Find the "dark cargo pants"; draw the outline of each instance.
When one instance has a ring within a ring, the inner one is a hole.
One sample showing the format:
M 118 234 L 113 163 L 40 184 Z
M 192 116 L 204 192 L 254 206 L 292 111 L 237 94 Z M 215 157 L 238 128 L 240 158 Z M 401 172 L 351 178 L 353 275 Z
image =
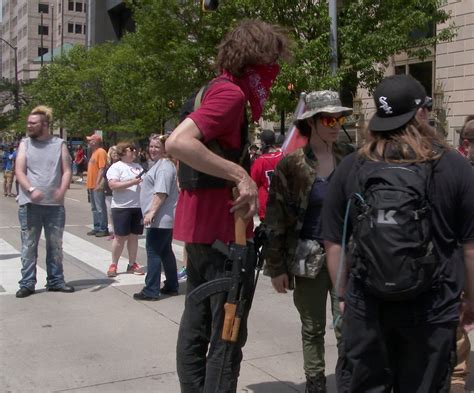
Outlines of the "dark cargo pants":
M 352 279 L 347 289 L 342 332 L 342 355 L 339 359 L 336 372 L 337 387 L 339 393 L 420 393 L 449 393 L 451 372 L 455 363 L 455 343 L 457 322 L 430 323 L 419 316 L 418 310 L 411 309 L 406 301 L 397 303 L 383 302 L 363 293 L 358 289 L 354 290 Z
M 186 300 L 178 335 L 177 350 L 177 369 L 182 393 L 234 393 L 236 389 L 242 357 L 242 350 L 247 338 L 247 326 L 248 308 L 242 319 L 237 343 L 228 343 L 221 340 L 221 335 L 224 316 L 224 307 L 227 297 L 227 293 L 221 293 L 213 296 L 196 305 Z M 187 271 L 187 293 L 202 284 L 225 275 L 225 256 L 208 245 L 198 244 L 186 244 L 186 250 L 188 254 Z M 253 288 L 254 272 L 256 260 L 253 244 L 249 243 L 249 248 L 247 258 L 247 266 L 250 273 L 247 277 L 247 288 Z

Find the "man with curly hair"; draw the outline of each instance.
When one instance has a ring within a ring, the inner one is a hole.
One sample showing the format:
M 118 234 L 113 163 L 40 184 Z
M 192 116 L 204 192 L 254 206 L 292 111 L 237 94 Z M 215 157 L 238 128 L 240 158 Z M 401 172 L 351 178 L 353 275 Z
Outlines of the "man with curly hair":
M 218 239 L 227 244 L 234 241 L 234 211 L 244 209 L 249 220 L 258 210 L 258 191 L 255 183 L 240 163 L 244 153 L 247 127 L 245 106 L 249 101 L 252 121 L 259 120 L 271 87 L 279 71 L 278 61 L 288 54 L 288 40 L 280 28 L 257 20 L 246 20 L 228 33 L 218 47 L 217 66 L 220 75 L 210 82 L 202 97 L 201 105 L 177 127 L 166 143 L 167 152 L 180 161 L 179 174 L 181 190 L 176 211 L 174 237 L 185 242 L 188 256 L 187 273 L 187 292 L 214 279 L 225 275 L 225 257 L 210 246 Z M 237 342 L 230 346 L 221 340 L 226 294 L 220 293 L 196 305 L 186 303 L 180 326 L 177 347 L 177 368 L 182 393 L 207 392 L 235 392 L 242 358 L 242 348 L 246 342 L 248 309 L 243 316 Z M 252 244 L 248 242 L 247 271 L 254 272 L 255 254 Z M 248 224 L 247 239 L 253 238 L 252 224 Z M 232 200 L 232 187 L 238 188 L 239 196 Z M 252 288 L 253 274 L 248 274 L 248 283 Z M 184 174 L 186 167 L 193 173 L 188 176 Z
M 37 248 L 43 227 L 46 241 L 46 257 L 47 279 L 46 287 L 48 291 L 69 293 L 74 292 L 74 287 L 64 284 L 62 242 L 65 220 L 64 198 L 71 180 L 71 159 L 66 144 L 62 139 L 50 134 L 49 127 L 52 121 L 52 110 L 44 106 L 35 107 L 28 117 L 27 126 L 28 137 L 23 139 L 19 146 L 16 163 L 15 174 L 19 183 L 19 215 L 22 245 L 21 252 L 22 265 L 20 287 L 16 294 L 17 299 L 31 296 L 35 292 L 36 278 Z

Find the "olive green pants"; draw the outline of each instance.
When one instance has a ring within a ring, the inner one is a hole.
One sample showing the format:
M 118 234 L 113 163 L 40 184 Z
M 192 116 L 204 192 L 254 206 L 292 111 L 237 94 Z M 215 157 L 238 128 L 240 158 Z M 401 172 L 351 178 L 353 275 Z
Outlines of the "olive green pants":
M 332 285 L 329 274 L 326 267 L 323 267 L 315 279 L 299 277 L 295 277 L 294 303 L 299 313 L 302 324 L 301 332 L 303 349 L 304 367 L 305 373 L 307 377 L 312 377 L 325 374 L 325 355 L 324 338 L 326 326 L 326 307 L 328 294 L 330 295 L 332 308 L 333 321 L 337 321 L 334 329 L 337 341 L 339 346 L 341 331 L 341 323 L 339 305 L 335 293 L 332 289 Z

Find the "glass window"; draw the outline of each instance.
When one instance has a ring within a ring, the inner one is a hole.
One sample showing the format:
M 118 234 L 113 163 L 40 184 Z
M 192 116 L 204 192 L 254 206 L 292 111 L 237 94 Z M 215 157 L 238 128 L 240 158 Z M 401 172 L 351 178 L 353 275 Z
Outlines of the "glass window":
M 38 28 L 38 34 L 41 35 L 48 35 L 49 33 L 49 27 L 44 25 L 39 25 Z
M 41 2 L 38 6 L 38 12 L 41 13 L 41 12 L 47 14 L 49 13 L 49 5 L 47 4 L 41 4 Z
M 82 2 L 76 2 L 75 4 L 75 8 L 76 12 L 82 12 L 83 6 Z
M 38 56 L 41 56 L 46 54 L 47 52 L 48 54 L 48 48 L 42 47 L 38 47 Z
M 433 78 L 433 64 L 430 60 L 425 62 L 416 63 L 412 64 L 409 64 L 409 73 L 422 84 L 425 88 L 428 96 L 432 96 Z
M 78 24 L 76 24 L 75 27 L 75 33 L 77 34 L 81 34 L 82 32 L 82 25 Z
M 72 23 L 68 23 L 68 33 L 73 33 L 74 31 L 74 24 Z
M 74 1 L 69 1 L 68 4 L 68 10 L 70 11 L 74 11 Z

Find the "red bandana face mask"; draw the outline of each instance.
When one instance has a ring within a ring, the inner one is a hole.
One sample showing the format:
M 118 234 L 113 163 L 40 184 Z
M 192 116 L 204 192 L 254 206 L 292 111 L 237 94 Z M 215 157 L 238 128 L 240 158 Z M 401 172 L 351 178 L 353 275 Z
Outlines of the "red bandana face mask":
M 279 72 L 280 68 L 278 64 L 273 64 L 269 65 L 256 65 L 247 67 L 245 74 L 242 78 L 242 82 L 247 85 L 249 93 L 248 101 L 249 101 L 251 109 L 253 121 L 258 121 L 262 114 L 264 105 L 269 95 L 270 89 Z

